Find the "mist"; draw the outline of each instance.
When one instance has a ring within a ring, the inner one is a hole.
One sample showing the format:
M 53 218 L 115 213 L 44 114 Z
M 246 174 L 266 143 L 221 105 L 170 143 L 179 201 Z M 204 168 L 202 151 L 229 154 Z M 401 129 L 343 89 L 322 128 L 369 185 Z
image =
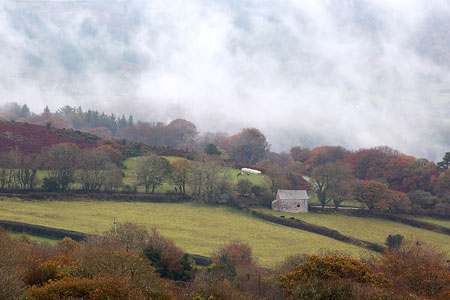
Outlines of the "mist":
M 5 0 L 0 5 L 0 104 L 13 101 L 27 104 L 34 112 L 41 112 L 47 104 L 53 111 L 66 104 L 121 114 L 134 114 L 139 120 L 167 122 L 176 118 L 184 118 L 194 123 L 200 132 L 215 131 L 235 132 L 246 127 L 256 127 L 266 135 L 273 151 L 287 151 L 293 146 L 340 145 L 350 149 L 386 145 L 415 156 L 438 161 L 450 147 L 450 2 L 443 0 L 429 1 L 349 0 L 344 1 L 234 0 L 147 0 L 111 1 L 97 0 L 22 1 Z

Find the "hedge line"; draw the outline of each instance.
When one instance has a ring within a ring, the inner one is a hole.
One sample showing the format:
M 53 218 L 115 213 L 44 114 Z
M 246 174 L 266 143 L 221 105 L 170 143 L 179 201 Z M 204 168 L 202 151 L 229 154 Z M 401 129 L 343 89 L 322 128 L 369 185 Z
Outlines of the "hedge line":
M 308 223 L 301 220 L 295 219 L 287 219 L 267 214 L 257 211 L 246 208 L 243 209 L 256 217 L 264 220 L 282 225 L 315 233 L 323 235 L 334 239 L 340 241 L 363 247 L 377 252 L 383 252 L 386 248 L 375 243 L 370 242 L 358 239 L 344 235 L 337 231 L 329 228 Z
M 450 235 L 450 228 L 427 222 L 423 221 L 416 220 L 405 217 L 392 214 L 379 212 L 375 211 L 376 212 L 372 212 L 365 210 L 354 210 L 352 211 L 339 211 L 342 213 L 360 217 L 364 216 L 369 217 L 375 217 L 393 221 L 399 222 L 415 227 L 439 233 Z
M 65 237 L 69 237 L 76 241 L 81 241 L 85 239 L 88 235 L 84 233 L 75 231 L 61 229 L 43 226 L 25 223 L 4 220 L 0 220 L 0 227 L 13 232 L 33 234 L 39 236 L 43 237 L 47 237 L 59 239 L 63 239 Z M 188 254 L 188 257 L 194 261 L 196 265 L 201 266 L 206 266 L 211 265 L 212 261 L 210 257 L 203 256 L 195 254 Z
M 22 233 L 27 233 L 36 235 L 44 237 L 49 237 L 53 238 L 62 239 L 65 237 L 69 237 L 76 241 L 80 241 L 86 238 L 87 234 L 80 232 L 62 229 L 54 228 L 43 226 L 25 223 L 4 220 L 0 220 L 0 226 L 10 231 Z
M 76 200 L 89 198 L 90 199 L 109 201 L 120 201 L 162 203 L 178 203 L 190 201 L 191 199 L 190 195 L 170 194 L 148 194 L 126 193 L 86 193 L 81 191 L 61 192 L 45 192 L 36 191 L 32 192 L 28 192 L 0 193 L 0 196 L 19 198 L 26 200 Z

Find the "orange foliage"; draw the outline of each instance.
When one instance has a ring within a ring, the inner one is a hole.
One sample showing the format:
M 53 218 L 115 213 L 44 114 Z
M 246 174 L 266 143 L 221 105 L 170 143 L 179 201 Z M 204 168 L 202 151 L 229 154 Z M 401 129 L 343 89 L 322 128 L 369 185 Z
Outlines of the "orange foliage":
M 287 294 L 290 294 L 296 287 L 309 279 L 330 280 L 348 279 L 360 283 L 369 284 L 374 286 L 383 287 L 389 286 L 390 282 L 381 273 L 375 274 L 371 269 L 369 265 L 365 263 L 350 257 L 333 255 L 322 256 L 316 255 L 312 255 L 307 258 L 307 260 L 288 273 L 280 276 L 281 285 Z
M 133 299 L 139 300 L 150 299 L 171 299 L 169 298 L 148 298 L 137 288 L 133 286 L 127 278 L 106 278 L 92 279 L 68 277 L 58 281 L 53 281 L 41 287 L 35 286 L 31 287 L 28 292 L 30 299 L 42 300 L 67 299 L 86 299 L 93 300 L 116 299 L 120 300 Z
M 111 160 L 111 161 L 115 163 L 119 163 L 123 160 L 123 156 L 121 152 L 117 149 L 114 148 L 110 145 L 102 145 L 95 150 L 97 151 L 101 151 L 107 154 Z
M 410 201 L 408 197 L 403 193 L 398 191 L 393 191 L 389 189 L 388 185 L 379 182 L 374 180 L 365 180 L 357 184 L 353 192 L 354 199 L 358 201 L 364 203 L 368 206 L 369 210 L 379 209 L 384 210 L 393 210 L 395 211 L 402 210 L 404 211 L 410 209 Z
M 235 240 L 224 246 L 215 254 L 214 254 L 212 258 L 215 263 L 219 263 L 219 261 L 222 256 L 226 256 L 229 261 L 233 267 L 242 266 L 247 266 L 254 265 L 254 261 L 252 255 L 252 251 L 250 247 L 246 244 L 241 241 Z
M 376 263 L 377 269 L 385 274 L 392 282 L 396 290 L 405 294 L 414 293 L 421 296 L 429 297 L 429 299 L 448 299 L 450 288 L 450 270 L 446 262 L 446 255 L 436 250 L 432 247 L 428 245 L 423 245 L 419 242 L 404 242 L 400 247 L 387 251 Z

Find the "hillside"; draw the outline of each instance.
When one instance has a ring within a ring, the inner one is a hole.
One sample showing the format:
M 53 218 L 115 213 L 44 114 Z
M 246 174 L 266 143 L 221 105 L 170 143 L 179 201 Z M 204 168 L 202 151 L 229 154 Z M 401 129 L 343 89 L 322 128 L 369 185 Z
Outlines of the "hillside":
M 268 267 L 280 262 L 288 256 L 303 253 L 313 254 L 321 250 L 330 249 L 349 253 L 356 258 L 363 254 L 374 253 L 362 248 L 313 233 L 286 227 L 261 220 L 230 208 L 189 203 L 178 204 L 94 201 L 41 201 L 33 202 L 2 199 L 0 203 L 0 219 L 16 221 L 89 233 L 100 233 L 107 230 L 113 225 L 114 216 L 120 222 L 133 222 L 145 226 L 149 229 L 156 228 L 165 236 L 174 240 L 176 244 L 186 252 L 209 256 L 221 246 L 232 240 L 240 240 L 250 245 L 259 264 Z
M 88 133 L 78 131 L 62 129 L 47 128 L 43 126 L 25 123 L 0 121 L 0 152 L 4 152 L 13 149 L 27 154 L 40 153 L 42 148 L 49 147 L 58 144 L 67 142 L 77 144 L 82 149 L 96 147 L 96 141 L 101 138 Z
M 323 213 L 293 214 L 294 213 L 279 212 L 264 208 L 259 208 L 258 211 L 277 216 L 293 217 L 309 223 L 334 229 L 346 235 L 376 243 L 383 245 L 386 239 L 389 234 L 401 234 L 408 240 L 417 240 L 428 243 L 437 247 L 442 251 L 450 254 L 450 236 L 440 233 L 433 232 L 428 230 L 417 228 L 400 223 L 373 217 L 360 217 L 331 213 L 327 214 Z M 429 217 L 422 220 L 441 225 L 449 224 L 445 221 Z

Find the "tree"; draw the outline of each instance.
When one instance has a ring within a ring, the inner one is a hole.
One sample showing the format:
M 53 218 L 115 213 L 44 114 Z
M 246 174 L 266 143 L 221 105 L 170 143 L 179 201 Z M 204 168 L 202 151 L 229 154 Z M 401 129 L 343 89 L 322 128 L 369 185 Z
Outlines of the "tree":
M 218 161 L 207 156 L 199 158 L 201 162 L 191 163 L 190 173 L 188 179 L 188 181 L 192 190 L 192 194 L 193 198 L 200 201 L 214 203 L 218 201 L 220 194 L 229 192 L 230 183 L 228 172 L 223 172 L 223 168 Z
M 220 155 L 222 154 L 219 150 L 217 146 L 218 145 L 212 144 L 208 144 L 204 150 L 205 153 L 211 155 Z
M 153 194 L 156 188 L 156 187 L 160 186 L 164 180 L 170 172 L 170 165 L 168 161 L 164 157 L 160 157 L 154 154 L 150 154 L 140 159 L 138 163 L 136 174 L 139 185 L 144 185 L 147 193 L 148 193 L 151 186 Z
M 95 149 L 96 150 L 84 150 L 80 153 L 80 157 L 79 170 L 77 170 L 77 180 L 81 183 L 83 190 L 88 191 L 86 192 L 98 191 L 105 185 L 107 174 L 108 169 L 116 167 L 111 161 L 109 155 L 103 151 Z
M 196 137 L 198 133 L 196 127 L 193 123 L 183 119 L 176 119 L 169 123 L 166 128 L 166 135 L 167 141 L 164 145 L 176 148 L 184 148 L 185 145 L 191 143 Z
M 336 162 L 345 159 L 349 152 L 344 148 L 340 146 L 320 146 L 312 149 L 309 159 L 305 162 L 314 167 L 324 165 L 328 163 Z
M 276 163 L 274 163 L 268 160 L 263 160 L 257 165 L 259 166 L 266 169 L 265 175 L 266 175 L 270 183 L 270 188 L 273 196 L 274 195 L 275 195 L 279 188 L 280 189 L 287 188 L 287 189 L 291 187 L 290 181 L 286 178 L 286 174 L 284 170 Z
M 244 128 L 241 132 L 230 137 L 227 141 L 227 147 L 230 151 L 233 159 L 239 162 L 247 164 L 255 164 L 264 158 L 269 149 L 269 145 L 267 141 L 265 136 L 259 130 L 255 128 Z
M 252 193 L 252 189 L 253 185 L 251 181 L 249 179 L 245 178 L 238 180 L 238 182 L 237 187 L 238 191 L 241 196 L 248 196 Z
M 78 166 L 80 151 L 77 145 L 70 143 L 63 143 L 51 147 L 49 150 L 43 153 L 44 163 L 47 169 L 48 177 L 51 180 L 56 183 L 58 189 L 62 191 L 66 191 L 69 187 L 75 180 L 75 172 Z
M 446 254 L 439 251 L 429 245 L 425 245 L 421 242 L 404 241 L 399 247 L 393 248 L 383 254 L 383 256 L 374 262 L 377 269 L 390 279 L 396 291 L 403 294 L 413 294 L 419 296 L 423 296 L 427 299 L 449 299 L 450 293 L 450 272 L 446 260 Z
M 37 172 L 40 166 L 40 160 L 38 155 L 27 155 L 20 153 L 14 153 L 13 155 L 15 162 L 14 161 L 15 169 L 15 177 L 16 181 L 22 189 L 32 190 L 38 180 L 37 177 Z
M 408 166 L 404 171 L 404 177 L 402 183 L 402 188 L 399 190 L 406 191 L 423 190 L 429 192 L 433 191 L 433 179 L 439 175 L 439 170 L 435 164 L 425 159 L 417 159 Z
M 188 281 L 192 275 L 192 267 L 187 255 L 179 248 L 175 244 L 172 240 L 162 237 L 156 229 L 153 229 L 152 233 L 150 234 L 148 244 L 144 251 L 145 256 L 157 270 L 161 277 L 176 280 Z
M 389 198 L 389 189 L 387 185 L 373 180 L 367 181 L 361 181 L 355 188 L 353 193 L 354 199 L 358 201 L 366 204 L 370 211 L 374 210 L 376 208 L 382 208 L 387 209 L 390 203 Z
M 376 209 L 396 211 L 404 211 L 410 209 L 410 201 L 408 197 L 403 193 L 398 191 L 391 191 L 387 185 L 373 180 L 363 181 L 357 184 L 353 192 L 354 199 L 367 205 L 370 211 Z
M 407 195 L 410 200 L 413 207 L 413 208 L 424 209 L 431 209 L 437 204 L 441 202 L 441 200 L 437 197 L 426 191 L 421 190 L 418 190 L 410 192 Z
M 187 159 L 181 158 L 178 159 L 171 163 L 172 173 L 172 179 L 174 183 L 178 188 L 178 191 L 183 194 L 187 193 L 186 192 L 186 183 L 187 183 L 191 168 L 190 163 Z
M 233 267 L 254 265 L 255 263 L 253 258 L 252 251 L 251 247 L 241 241 L 237 240 L 233 240 L 219 249 L 214 255 L 213 253 L 212 259 L 215 263 L 219 263 L 221 257 L 226 256 Z
M 339 163 L 332 163 L 330 162 L 314 168 L 311 176 L 315 187 L 315 191 L 322 208 L 333 199 L 335 207 L 339 207 L 342 202 L 350 198 L 351 192 L 353 189 L 355 180 L 353 179 L 351 167 L 347 164 Z
M 349 155 L 348 161 L 353 165 L 354 171 L 356 177 L 363 180 L 370 179 L 375 179 L 382 178 L 387 165 L 391 157 L 400 155 L 401 154 L 397 151 L 388 147 L 381 146 L 368 149 L 361 149 Z
M 447 170 L 441 173 L 438 177 L 435 184 L 434 189 L 435 194 L 446 201 L 446 202 L 450 202 L 450 169 L 447 169 Z
M 392 249 L 393 248 L 400 247 L 401 243 L 402 244 L 404 237 L 403 235 L 399 234 L 391 235 L 390 233 L 386 240 L 385 245 Z
M 309 148 L 305 148 L 300 146 L 294 146 L 296 147 L 292 147 L 290 150 L 291 155 L 294 162 L 299 162 L 303 163 L 307 161 L 310 157 L 311 155 L 311 151 Z
M 442 161 L 437 163 L 438 168 L 441 170 L 445 170 L 449 169 L 450 165 L 450 152 L 446 152 L 444 156 Z
M 104 233 L 105 237 L 111 240 L 117 241 L 126 252 L 140 253 L 145 247 L 149 241 L 150 237 L 148 230 L 143 226 L 139 225 L 129 222 L 120 223 L 113 227 L 108 231 Z

